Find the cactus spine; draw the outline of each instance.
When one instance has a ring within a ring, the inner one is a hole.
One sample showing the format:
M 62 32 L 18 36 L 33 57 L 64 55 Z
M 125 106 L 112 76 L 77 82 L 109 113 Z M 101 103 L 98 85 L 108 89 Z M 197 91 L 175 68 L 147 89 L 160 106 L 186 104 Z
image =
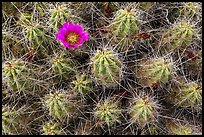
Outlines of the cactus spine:
M 195 31 L 193 27 L 190 23 L 191 22 L 182 21 L 180 22 L 179 22 L 168 31 L 163 36 L 160 42 L 159 46 L 160 46 L 164 47 L 167 51 L 168 52 L 172 50 L 186 48 L 188 46 L 195 36 Z
M 144 96 L 140 96 L 136 98 L 134 98 L 133 103 L 132 101 L 131 107 L 129 112 L 131 117 L 132 122 L 134 123 L 136 122 L 140 127 L 144 127 L 147 124 L 153 124 L 157 121 L 159 105 L 154 99 L 146 95 Z
M 58 31 L 58 30 L 64 22 L 66 22 L 67 17 L 71 14 L 68 8 L 62 5 L 61 6 L 57 6 L 54 8 L 50 10 L 51 16 L 50 20 L 52 24 L 54 30 L 57 31 Z
M 138 83 L 144 86 L 145 87 L 151 87 L 155 84 L 166 84 L 169 80 L 173 73 L 172 72 L 172 63 L 169 61 L 161 57 L 162 58 L 157 58 L 151 59 L 141 62 L 139 68 L 136 69 L 136 76 L 138 79 Z
M 16 118 L 17 120 L 17 115 L 15 111 L 9 109 L 11 108 L 7 107 L 4 106 L 2 109 L 2 128 L 3 134 L 16 134 L 17 132 L 17 126 L 16 128 L 17 124 L 17 122 Z
M 97 53 L 91 58 L 92 64 L 92 72 L 96 79 L 99 84 L 102 84 L 106 86 L 115 86 L 120 79 L 122 74 L 122 64 L 121 62 L 116 55 L 113 54 L 113 51 L 106 49 L 101 50 L 103 51 L 97 51 Z
M 65 56 L 64 54 L 60 54 L 58 55 L 54 55 L 56 56 L 52 57 L 50 61 L 51 65 L 52 68 L 55 74 L 59 76 L 63 79 L 68 79 L 70 78 L 70 74 L 73 73 L 77 72 L 76 71 L 75 63 L 76 63 L 75 61 L 70 59 L 66 57 Z
M 169 133 L 167 134 L 174 135 L 192 135 L 193 133 L 193 131 L 188 123 L 184 122 L 186 123 L 182 122 L 182 123 L 178 121 L 172 120 L 170 121 L 169 119 L 167 123 L 166 121 L 166 126 L 168 130 Z
M 53 117 L 55 119 L 61 120 L 61 121 L 66 118 L 71 118 L 71 117 L 75 111 L 74 106 L 76 102 L 73 102 L 72 96 L 73 97 L 75 96 L 71 94 L 67 95 L 68 94 L 63 91 L 61 92 L 59 91 L 55 91 L 57 92 L 51 93 L 50 94 L 45 96 L 45 105 L 44 103 L 45 107 L 49 110 L 49 115 Z M 79 105 L 78 107 L 80 107 Z
M 13 60 L 8 61 L 3 64 L 3 69 L 2 67 L 3 74 L 3 78 L 7 84 L 8 87 L 14 90 L 21 90 L 25 89 L 26 84 L 28 80 L 27 80 L 25 76 L 27 76 L 29 72 L 25 62 L 20 60 L 13 59 Z
M 195 82 L 194 81 L 188 82 L 187 83 L 181 80 L 180 83 L 172 85 L 172 90 L 170 94 L 171 95 L 168 95 L 167 99 L 171 102 L 177 106 L 183 107 L 186 108 L 191 107 L 189 108 L 194 108 L 199 107 L 201 110 L 202 98 L 202 87 L 200 86 Z
M 49 122 L 44 125 L 43 126 L 43 135 L 60 135 L 64 134 L 61 127 L 59 123 L 51 121 L 52 122 Z
M 93 89 L 92 82 L 91 78 L 87 75 L 84 74 L 80 76 L 77 74 L 76 76 L 76 80 L 72 82 L 75 86 L 74 85 L 74 90 L 82 94 L 83 95 L 87 94 L 87 93 Z
M 122 111 L 119 107 L 117 102 L 113 99 L 109 98 L 108 98 L 103 101 L 99 102 L 99 104 L 98 104 L 94 113 L 95 117 L 98 118 L 100 124 L 106 123 L 109 127 L 110 126 L 116 123 L 116 122 L 120 122 L 120 120 L 119 119 Z
M 131 9 L 126 8 L 126 9 L 122 10 L 124 9 L 119 10 L 116 14 L 115 19 L 114 19 L 112 24 L 111 24 L 113 31 L 117 38 L 116 40 L 118 44 L 119 42 L 120 44 L 120 45 L 119 49 L 123 51 L 127 49 L 128 47 L 128 38 L 134 33 L 138 31 L 138 23 L 136 23 L 137 16 L 136 15 L 135 11 L 132 9 Z

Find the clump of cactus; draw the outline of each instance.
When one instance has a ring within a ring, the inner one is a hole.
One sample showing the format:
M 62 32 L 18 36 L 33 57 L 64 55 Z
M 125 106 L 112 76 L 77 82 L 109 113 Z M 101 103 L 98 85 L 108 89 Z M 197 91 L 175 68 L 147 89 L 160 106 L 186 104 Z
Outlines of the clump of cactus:
M 202 127 L 202 18 L 202 2 L 196 2 L 84 2 L 2 2 L 2 101 L 2 118 L 3 134 L 16 134 L 37 135 L 41 134 L 52 135 L 82 135 L 142 135 L 183 134 L 200 134 L 200 127 Z M 179 116 L 188 121 L 183 123 Z M 181 124 L 177 124 L 176 118 L 180 119 Z M 15 110 L 22 107 L 24 110 Z
M 14 60 L 10 60 L 5 62 L 4 63 L 2 68 L 3 78 L 6 83 L 8 87 L 14 90 L 21 90 L 25 89 L 27 82 L 28 84 L 28 80 L 25 76 L 29 74 L 29 68 L 27 68 L 26 64 L 27 63 L 21 60 L 13 59 Z
M 136 22 L 137 18 L 136 13 L 134 10 L 134 9 L 125 8 L 118 11 L 117 12 L 114 19 L 112 24 L 111 25 L 113 32 L 116 38 L 116 44 L 120 45 L 119 46 L 119 49 L 122 51 L 126 50 L 130 47 L 131 43 L 131 38 L 133 34 L 138 33 L 138 22 Z
M 121 121 L 119 120 L 121 116 L 122 109 L 118 107 L 118 102 L 113 99 L 109 98 L 108 98 L 104 100 L 103 100 L 98 103 L 94 113 L 94 115 L 98 121 L 100 125 L 107 124 L 107 126 L 111 126 L 116 123 Z
M 181 16 L 188 18 L 193 18 L 199 11 L 199 6 L 201 6 L 197 3 L 193 2 L 183 2 L 181 7 L 180 12 Z
M 171 120 L 167 120 L 166 123 L 166 127 L 168 130 L 168 134 L 173 135 L 193 135 L 197 134 L 193 129 L 191 125 L 186 121 L 173 120 L 173 119 Z
M 45 123 L 42 127 L 43 133 L 43 135 L 61 135 L 65 133 L 63 133 L 63 129 L 60 124 L 61 123 L 54 122 L 53 121 Z
M 137 69 L 136 67 L 136 76 L 138 79 L 138 83 L 146 87 L 154 87 L 154 85 L 163 85 L 167 83 L 170 79 L 173 74 L 173 63 L 168 60 L 164 58 L 160 57 L 161 58 L 155 58 L 143 61 L 141 61 L 138 67 Z
M 58 30 L 62 25 L 63 23 L 67 21 L 68 18 L 67 18 L 71 13 L 69 9 L 70 8 L 68 8 L 64 5 L 57 5 L 51 9 L 50 10 L 51 15 L 50 20 L 50 21 L 52 24 L 53 29 L 56 31 L 58 31 Z
M 164 47 L 167 52 L 171 51 L 172 50 L 186 48 L 192 41 L 195 36 L 196 36 L 194 27 L 192 26 L 190 22 L 184 21 L 182 21 L 177 23 L 171 28 L 163 35 L 161 40 L 159 46 Z
M 89 75 L 83 74 L 79 76 L 77 73 L 76 78 L 77 79 L 72 82 L 74 85 L 74 90 L 77 92 L 81 93 L 82 95 L 86 95 L 87 93 L 93 89 L 93 82 Z
M 66 118 L 71 118 L 76 111 L 75 110 L 76 101 L 73 100 L 74 94 L 69 94 L 67 95 L 65 91 L 56 91 L 53 93 L 51 93 L 45 96 L 45 104 L 44 102 L 45 108 L 49 111 L 49 115 L 55 119 L 61 120 L 62 121 Z
M 171 94 L 166 98 L 168 99 L 174 104 L 181 107 L 188 108 L 190 107 L 191 109 L 193 108 L 200 107 L 201 110 L 202 98 L 202 89 L 201 85 L 200 85 L 194 81 L 185 82 L 185 81 L 181 79 L 177 79 L 177 83 L 176 81 L 173 85 L 172 83 L 172 88 L 169 94 Z
M 71 74 L 71 73 L 75 73 L 76 71 L 76 61 L 72 60 L 74 59 L 67 58 L 65 54 L 61 54 L 53 56 L 50 60 L 51 67 L 54 72 L 54 74 L 62 78 L 63 79 L 69 79 L 69 78 Z
M 132 100 L 131 105 L 129 112 L 131 118 L 131 122 L 133 123 L 137 123 L 139 125 L 137 126 L 143 127 L 148 124 L 152 124 L 156 123 L 158 116 L 160 107 L 158 103 L 153 97 L 146 95 L 142 95 L 137 97 Z
M 108 86 L 113 86 L 117 84 L 120 80 L 122 75 L 122 62 L 121 62 L 116 54 L 114 54 L 112 50 L 109 50 L 105 48 L 101 50 L 98 50 L 91 59 L 92 68 L 92 72 L 94 76 L 95 77 L 98 84 L 102 84 Z
M 10 109 L 9 107 L 2 107 L 2 130 L 3 134 L 13 134 L 17 133 L 17 129 L 16 127 L 17 123 L 16 118 L 17 120 L 17 115 L 15 111 Z

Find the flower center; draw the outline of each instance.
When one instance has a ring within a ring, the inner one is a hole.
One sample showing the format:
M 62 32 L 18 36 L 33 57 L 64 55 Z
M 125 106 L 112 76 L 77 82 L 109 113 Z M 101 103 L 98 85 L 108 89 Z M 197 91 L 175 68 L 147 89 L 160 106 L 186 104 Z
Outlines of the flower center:
M 67 43 L 72 44 L 70 45 L 74 45 L 78 43 L 79 43 L 80 37 L 78 36 L 80 35 L 74 32 L 70 32 L 66 35 L 66 39 Z

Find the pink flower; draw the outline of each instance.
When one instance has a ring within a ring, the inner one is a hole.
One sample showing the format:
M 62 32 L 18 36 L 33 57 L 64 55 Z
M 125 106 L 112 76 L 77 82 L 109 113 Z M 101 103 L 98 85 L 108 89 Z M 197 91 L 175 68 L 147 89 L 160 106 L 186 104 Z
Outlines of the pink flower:
M 81 26 L 77 24 L 72 24 L 67 22 L 63 24 L 62 27 L 61 27 L 56 35 L 56 40 L 60 40 L 64 45 L 66 47 L 74 49 L 83 44 L 83 41 L 87 41 L 88 39 L 88 32 L 86 31 L 83 32 L 83 30 L 82 26 Z

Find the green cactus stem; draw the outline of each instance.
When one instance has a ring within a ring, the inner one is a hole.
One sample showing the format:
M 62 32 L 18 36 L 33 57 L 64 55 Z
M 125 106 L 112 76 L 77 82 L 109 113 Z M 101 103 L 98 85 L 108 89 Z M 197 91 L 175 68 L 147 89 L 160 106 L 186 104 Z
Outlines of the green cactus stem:
M 122 74 L 122 64 L 121 62 L 116 55 L 114 55 L 112 50 L 104 49 L 100 50 L 102 51 L 97 51 L 97 52 L 91 59 L 92 68 L 92 72 L 97 81 L 98 84 L 108 86 L 115 86 L 120 79 Z
M 172 68 L 172 63 L 169 61 L 161 57 L 162 58 L 155 58 L 144 61 L 141 62 L 138 68 L 136 68 L 136 76 L 138 79 L 138 83 L 145 87 L 154 87 L 155 84 L 161 86 L 165 84 L 169 81 L 171 76 L 173 75 Z
M 109 98 L 105 99 L 105 100 L 98 103 L 96 109 L 94 113 L 94 115 L 98 120 L 101 126 L 104 122 L 105 123 L 109 126 L 110 126 L 116 123 L 116 122 L 120 122 L 120 116 L 122 111 L 119 107 L 117 102 L 113 99 Z

